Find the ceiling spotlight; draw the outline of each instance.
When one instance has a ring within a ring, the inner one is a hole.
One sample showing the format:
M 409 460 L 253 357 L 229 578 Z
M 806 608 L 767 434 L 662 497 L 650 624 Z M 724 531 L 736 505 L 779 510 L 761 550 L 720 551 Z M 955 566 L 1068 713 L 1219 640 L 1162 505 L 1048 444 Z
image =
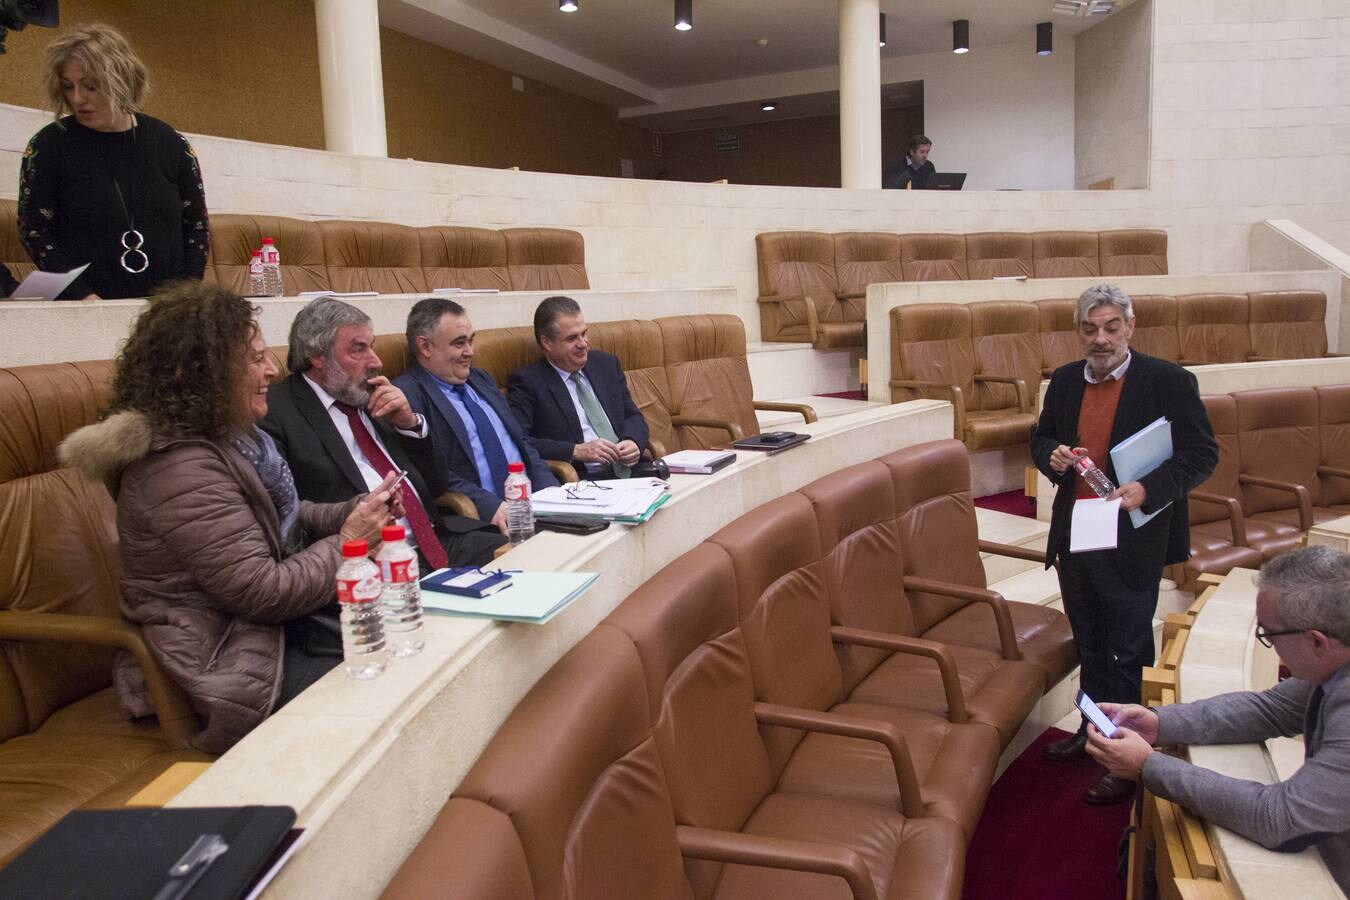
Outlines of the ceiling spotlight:
M 675 0 L 674 6 L 675 10 L 675 17 L 674 26 L 676 30 L 683 31 L 687 31 L 692 29 L 692 12 L 693 0 Z
M 570 13 L 578 10 L 578 4 L 577 0 L 559 0 L 559 9 L 561 12 Z
M 1049 21 L 1038 23 L 1036 27 L 1036 52 L 1038 56 L 1048 56 L 1053 52 L 1052 40 L 1053 25 Z
M 771 100 L 766 100 L 761 103 L 760 108 L 762 111 L 769 112 L 776 110 L 778 107 L 777 101 Z
M 885 47 L 887 42 L 886 37 L 886 13 L 879 13 L 879 46 Z
M 969 20 L 962 19 L 954 21 L 952 26 L 953 30 L 953 53 L 962 54 L 969 52 Z

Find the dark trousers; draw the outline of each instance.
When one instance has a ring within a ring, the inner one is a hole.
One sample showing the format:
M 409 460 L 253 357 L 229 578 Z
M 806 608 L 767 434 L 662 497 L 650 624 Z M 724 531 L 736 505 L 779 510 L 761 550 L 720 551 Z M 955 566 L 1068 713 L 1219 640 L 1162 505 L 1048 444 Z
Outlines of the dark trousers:
M 1116 552 L 1108 550 L 1074 554 L 1065 552 L 1059 555 L 1058 574 L 1065 611 L 1070 621 L 1080 661 L 1081 689 L 1097 702 L 1140 703 L 1142 667 L 1152 665 L 1154 658 L 1153 618 L 1157 604 L 1160 573 L 1149 579 L 1149 587 L 1141 590 L 1129 586 L 1120 576 L 1117 565 L 1129 565 L 1129 560 L 1121 560 Z

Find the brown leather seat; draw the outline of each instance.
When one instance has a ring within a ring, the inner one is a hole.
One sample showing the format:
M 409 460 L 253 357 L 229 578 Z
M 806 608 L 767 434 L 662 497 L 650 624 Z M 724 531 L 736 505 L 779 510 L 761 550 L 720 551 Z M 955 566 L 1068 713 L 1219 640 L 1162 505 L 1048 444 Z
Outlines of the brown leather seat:
M 1058 367 L 1072 361 L 1082 359 L 1083 354 L 1073 320 L 1076 304 L 1074 299 L 1049 299 L 1036 301 L 1039 314 L 1039 339 L 1041 354 L 1041 375 L 1046 378 Z
M 997 732 L 1000 749 L 1010 742 L 1041 696 L 1045 674 L 1029 662 L 1004 660 L 999 654 L 971 647 L 939 644 L 918 638 L 912 612 L 896 582 L 896 573 L 905 572 L 904 553 L 897 530 L 891 469 L 877 460 L 835 472 L 800 489 L 811 503 L 815 514 L 822 556 L 820 575 L 829 604 L 843 693 L 853 702 L 899 706 L 946 718 L 988 726 Z M 890 635 L 890 647 L 864 646 L 858 632 Z M 956 676 L 955 685 L 949 683 L 941 667 L 950 662 Z M 957 697 L 948 693 L 955 686 Z
M 1044 674 L 1046 689 L 1068 675 L 1077 661 L 1067 617 L 1049 607 L 1008 600 L 987 589 L 970 486 L 969 457 L 964 447 L 957 441 L 937 441 L 906 448 L 881 458 L 893 473 L 898 529 L 906 564 L 904 586 L 910 599 L 917 635 L 936 641 L 984 649 L 1006 660 L 1023 659 L 1038 666 Z
M 1023 414 L 1034 417 L 1025 422 L 1028 433 L 1033 424 L 1041 373 L 1041 354 L 1038 335 L 1040 312 L 1034 303 L 1013 301 L 989 301 L 970 303 L 972 344 L 975 361 L 975 395 L 979 410 L 987 413 L 1002 412 L 1008 415 Z
M 432 226 L 417 229 L 423 278 L 429 290 L 450 287 L 482 289 L 510 290 L 506 239 L 502 231 L 480 228 L 445 226 Z
M 980 232 L 965 235 L 966 269 L 969 280 L 985 280 L 1000 276 L 1023 276 L 1029 278 L 1034 276 L 1033 237 L 1028 233 L 1006 232 Z
M 757 701 L 850 718 L 891 724 L 902 735 L 908 758 L 897 778 L 897 764 L 885 744 L 837 733 L 761 727 L 779 793 L 821 794 L 902 810 L 907 808 L 902 786 L 911 781 L 919 793 L 925 814 L 946 817 L 960 825 L 968 838 L 973 832 L 985 799 L 984 786 L 992 783 L 999 750 L 998 734 L 986 726 L 951 722 L 945 714 L 907 708 L 898 697 L 895 703 L 860 701 L 845 694 L 831 635 L 829 589 L 812 502 L 794 491 L 749 512 L 707 540 L 727 550 L 735 573 L 742 631 Z
M 284 294 L 290 297 L 305 291 L 330 290 L 324 254 L 323 236 L 316 222 L 286 217 L 213 213 L 210 217 L 211 246 L 208 267 L 217 283 L 236 293 L 248 294 L 248 269 L 252 252 L 260 248 L 265 237 L 273 238 L 281 256 Z
M 667 779 L 678 824 L 825 845 L 844 850 L 872 883 L 877 897 L 913 896 L 954 897 L 959 896 L 965 841 L 960 827 L 944 817 L 916 817 L 922 810 L 908 809 L 908 816 L 884 806 L 827 796 L 773 790 L 785 760 L 768 752 L 760 735 L 784 710 L 756 703 L 749 656 L 738 616 L 738 573 L 724 548 L 706 542 L 673 562 L 620 605 L 605 621 L 629 635 L 638 649 L 649 688 L 649 706 L 654 711 L 656 744 Z M 816 875 L 734 865 L 689 862 L 686 867 L 696 897 L 845 897 L 837 880 Z M 823 714 L 799 711 L 816 723 Z
M 885 232 L 843 232 L 833 234 L 838 303 L 835 309 L 824 314 L 818 309 L 817 349 L 862 346 L 866 315 L 865 300 L 868 284 L 903 281 L 900 236 Z
M 1269 291 L 1249 293 L 1250 354 L 1254 359 L 1286 359 L 1317 358 L 1327 356 L 1326 309 L 1326 295 L 1320 291 Z
M 1129 343 L 1132 348 L 1148 355 L 1174 362 L 1181 358 L 1177 324 L 1177 302 L 1175 297 L 1166 295 L 1141 295 L 1132 297 L 1135 317 L 1134 331 Z
M 813 343 L 820 339 L 819 312 L 837 307 L 838 287 L 835 264 L 835 243 L 831 235 L 820 232 L 767 232 L 756 235 L 761 326 L 761 339 L 767 341 L 809 341 Z
M 505 240 L 508 276 L 511 290 L 579 290 L 590 289 L 585 266 L 584 237 L 576 231 L 552 228 L 508 228 L 501 232 Z
M 37 268 L 19 239 L 17 217 L 17 201 L 7 199 L 0 199 L 0 260 L 10 271 L 16 281 L 20 281 Z
M 1105 277 L 1113 277 L 1129 275 L 1168 275 L 1167 246 L 1167 233 L 1159 229 L 1125 229 L 1121 230 L 1104 231 L 1098 232 L 1100 274 Z
M 1177 328 L 1181 359 L 1186 364 L 1200 364 L 1246 362 L 1251 354 L 1249 323 L 1249 302 L 1247 294 L 1231 293 L 1197 293 L 1177 296 Z
M 1033 234 L 1033 277 L 1042 278 L 1091 277 L 1101 275 L 1098 233 L 1093 231 L 1042 231 Z
M 1270 537 L 1269 528 L 1248 523 L 1241 505 L 1242 492 L 1238 479 L 1240 467 L 1236 402 L 1230 394 L 1204 395 L 1202 399 L 1219 449 L 1219 458 L 1213 474 L 1188 495 L 1191 556 L 1186 565 L 1190 579 L 1201 573 L 1226 574 L 1233 567 L 1259 568 L 1263 560 L 1261 553 L 1249 545 L 1251 536 Z
M 902 267 L 905 281 L 965 280 L 967 276 L 965 238 L 963 234 L 916 233 L 901 235 Z
M 331 289 L 339 292 L 374 291 L 381 293 L 423 293 L 428 291 L 422 268 L 419 236 L 416 230 L 407 226 L 378 222 L 325 220 L 317 223 L 323 238 L 324 257 Z M 283 251 L 283 271 L 286 262 Z
M 653 320 L 622 320 L 614 322 L 588 323 L 593 347 L 617 356 L 623 368 L 630 394 L 642 413 L 649 430 L 649 445 L 654 456 L 659 457 L 682 448 L 673 421 L 675 406 L 665 361 L 665 354 L 662 330 Z
M 1350 513 L 1350 385 L 1316 386 L 1318 401 L 1318 424 L 1320 452 L 1318 471 L 1321 485 L 1322 505 L 1338 511 Z
M 0 864 L 73 808 L 118 805 L 176 761 L 211 759 L 184 747 L 196 727 L 185 698 L 162 674 L 149 655 L 136 628 L 120 619 L 118 581 L 120 576 L 114 504 L 106 489 L 57 464 L 55 448 L 68 433 L 96 420 L 107 397 L 112 368 L 108 362 L 54 364 L 0 370 L 0 549 L 4 607 L 0 615 Z M 163 725 L 153 719 L 128 721 L 120 713 L 111 683 L 114 657 L 119 649 L 133 652 L 143 668 Z

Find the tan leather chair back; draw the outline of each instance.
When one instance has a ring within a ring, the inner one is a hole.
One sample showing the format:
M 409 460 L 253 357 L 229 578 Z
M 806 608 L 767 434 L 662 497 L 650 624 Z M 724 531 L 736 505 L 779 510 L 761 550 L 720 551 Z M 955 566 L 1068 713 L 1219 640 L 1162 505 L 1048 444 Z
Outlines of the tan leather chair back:
M 1175 362 L 1182 358 L 1177 327 L 1177 302 L 1175 297 L 1164 295 L 1141 295 L 1132 297 L 1135 317 L 1134 331 L 1129 345 L 1145 354 Z
M 959 304 L 934 304 L 899 305 L 891 310 L 892 348 L 892 370 L 897 379 L 929 381 L 955 385 L 962 390 L 964 408 L 970 408 L 975 401 L 974 380 L 975 364 L 971 341 L 971 316 L 967 306 Z M 925 398 L 952 399 L 945 394 L 916 389 L 899 389 L 903 400 Z
M 979 232 L 965 235 L 966 266 L 968 278 L 972 280 L 985 280 L 1000 276 L 1017 276 L 1034 277 L 1033 238 L 1031 234 L 1012 232 Z
M 508 276 L 511 290 L 573 290 L 590 289 L 585 266 L 584 237 L 576 231 L 550 228 L 509 228 L 502 231 L 506 244 Z
M 424 279 L 429 290 L 448 287 L 471 288 L 487 288 L 506 291 L 511 289 L 508 274 L 506 238 L 501 231 L 481 228 L 442 226 L 417 228 Z
M 906 571 L 896 519 L 891 471 L 882 461 L 871 461 L 845 468 L 800 488 L 800 493 L 811 502 L 815 515 L 823 564 L 823 574 L 833 625 L 904 635 L 915 635 L 913 613 L 895 574 Z M 835 651 L 840 665 L 843 693 L 847 695 L 889 655 L 889 651 L 869 649 L 855 645 L 836 644 Z
M 505 390 L 510 376 L 514 371 L 537 360 L 541 354 L 534 338 L 532 326 L 514 326 L 506 328 L 487 329 L 476 333 L 473 365 L 487 371 L 493 378 L 500 389 Z
M 965 236 L 961 234 L 917 233 L 901 235 L 902 247 L 902 268 L 905 281 L 963 280 L 967 279 Z
M 649 441 L 654 455 L 660 456 L 683 448 L 671 422 L 675 408 L 667 370 L 661 328 L 653 320 L 620 320 L 615 322 L 588 323 L 592 347 L 618 356 L 626 378 L 630 394 L 642 413 L 649 429 Z
M 400 333 L 376 335 L 372 346 L 382 363 L 381 373 L 392 380 L 407 371 L 410 364 L 405 334 Z
M 44 613 L 67 613 L 118 618 L 120 605 L 118 583 L 120 576 L 115 505 L 104 485 L 87 481 L 75 471 L 57 466 L 55 448 L 71 431 L 96 421 L 109 396 L 112 366 L 107 362 L 49 364 L 0 370 L 0 592 L 5 609 Z M 86 645 L 0 642 L 0 741 L 33 731 L 55 711 L 111 684 L 113 651 Z
M 1128 275 L 1168 275 L 1167 246 L 1167 232 L 1157 229 L 1124 229 L 1098 232 L 1099 246 L 1100 274 L 1105 277 L 1112 277 Z
M 1321 465 L 1350 472 L 1350 385 L 1343 385 L 1319 386 L 1315 388 L 1318 399 L 1318 417 L 1320 454 L 1319 461 Z M 1321 478 L 1321 491 L 1322 505 L 1326 506 L 1350 504 L 1350 478 L 1328 475 Z
M 1181 358 L 1191 363 L 1222 363 L 1247 362 L 1250 355 L 1249 304 L 1247 294 L 1199 293 L 1177 296 L 1177 327 Z
M 19 239 L 17 216 L 17 201 L 7 199 L 0 199 L 0 262 L 8 268 L 15 279 L 20 282 L 36 268 Z
M 837 306 L 838 285 L 835 262 L 835 242 L 831 235 L 820 232 L 768 232 L 756 235 L 759 283 L 759 296 L 764 297 L 804 297 L 814 304 L 818 315 Z M 765 340 L 793 340 L 806 341 L 811 339 L 806 312 L 781 304 L 760 304 L 762 333 Z
M 1039 316 L 1039 339 L 1042 373 L 1046 376 L 1062 365 L 1084 357 L 1073 321 L 1076 301 L 1071 299 L 1036 300 Z
M 323 239 L 325 262 L 331 289 L 339 292 L 362 291 L 376 291 L 382 293 L 424 293 L 429 290 L 423 275 L 418 231 L 407 226 L 381 222 L 324 220 L 318 223 Z M 283 250 L 283 271 L 286 265 Z
M 265 237 L 273 238 L 281 257 L 284 292 L 286 296 L 295 296 L 304 291 L 330 290 L 324 252 L 323 236 L 316 222 L 286 217 L 213 213 L 210 217 L 210 256 L 208 267 L 217 283 L 234 292 L 243 295 L 248 293 L 248 269 L 252 252 L 260 248 Z
M 823 711 L 843 700 L 842 679 L 830 636 L 830 605 L 820 551 L 818 530 L 811 502 L 800 493 L 790 492 L 745 514 L 707 540 L 727 550 L 736 576 L 741 624 L 757 701 Z M 776 782 L 803 735 L 794 729 L 766 729 L 763 736 Z
M 926 443 L 906 448 L 881 458 L 891 472 L 898 527 L 906 568 L 903 574 L 931 578 L 978 588 L 986 587 L 984 572 L 978 549 L 978 534 L 970 484 L 969 458 L 965 446 L 957 440 Z M 967 604 L 965 600 L 911 591 L 909 595 L 915 626 L 920 633 Z
M 1100 275 L 1099 248 L 1098 234 L 1094 231 L 1044 231 L 1033 234 L 1033 273 L 1036 278 L 1094 277 Z
M 451 797 L 433 822 L 431 828 L 404 861 L 381 895 L 382 900 L 418 900 L 439 894 L 452 884 L 460 896 L 477 900 L 535 900 L 529 865 L 522 843 L 507 814 L 482 801 Z
M 759 430 L 753 406 L 753 391 L 746 356 L 744 326 L 738 317 L 730 315 L 698 315 L 659 318 L 654 321 L 661 331 L 665 365 L 674 415 L 724 420 L 739 424 L 746 435 L 758 434 Z M 683 448 L 704 448 L 727 445 L 728 436 L 721 430 L 679 426 L 678 441 Z
M 976 374 L 1000 375 L 1021 378 L 1026 384 L 1028 399 L 1033 409 L 1041 378 L 1041 352 L 1038 332 L 1040 315 L 1035 303 L 1012 301 L 989 301 L 969 304 L 971 316 L 971 344 L 974 357 Z M 1014 385 L 1001 383 L 980 383 L 975 385 L 975 405 L 967 407 L 982 410 L 1017 410 L 1021 408 L 1018 392 Z
M 833 234 L 837 290 L 840 296 L 865 295 L 868 284 L 898 282 L 903 281 L 901 236 L 887 232 L 841 232 Z
M 1320 291 L 1290 291 L 1253 292 L 1249 294 L 1249 323 L 1252 355 L 1257 357 L 1285 359 L 1318 358 L 1327 354 L 1326 315 L 1326 295 Z
M 1237 411 L 1241 472 L 1307 486 L 1314 506 L 1321 505 L 1317 468 L 1320 453 L 1319 442 L 1318 399 L 1315 390 L 1310 388 L 1274 388 L 1232 393 Z M 1246 513 L 1298 508 L 1295 496 L 1290 492 L 1245 483 L 1242 487 L 1242 505 Z
M 1215 471 L 1194 490 L 1235 498 L 1241 500 L 1242 492 L 1238 479 L 1240 469 L 1240 447 L 1236 403 L 1230 394 L 1203 395 L 1202 400 L 1218 446 L 1219 457 Z M 1189 503 L 1189 523 L 1194 525 L 1228 519 L 1226 507 L 1216 504 L 1192 499 Z

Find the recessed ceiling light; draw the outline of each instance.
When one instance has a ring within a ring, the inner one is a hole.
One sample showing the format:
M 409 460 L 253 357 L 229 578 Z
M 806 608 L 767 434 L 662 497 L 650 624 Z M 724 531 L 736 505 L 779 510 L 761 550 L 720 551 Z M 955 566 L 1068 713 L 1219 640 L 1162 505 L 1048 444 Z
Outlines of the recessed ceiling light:
M 769 112 L 776 110 L 778 107 L 777 101 L 771 100 L 766 100 L 761 103 L 760 108 L 762 111 Z
M 559 0 L 559 9 L 561 12 L 570 13 L 578 10 L 578 4 L 577 0 Z

